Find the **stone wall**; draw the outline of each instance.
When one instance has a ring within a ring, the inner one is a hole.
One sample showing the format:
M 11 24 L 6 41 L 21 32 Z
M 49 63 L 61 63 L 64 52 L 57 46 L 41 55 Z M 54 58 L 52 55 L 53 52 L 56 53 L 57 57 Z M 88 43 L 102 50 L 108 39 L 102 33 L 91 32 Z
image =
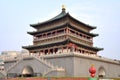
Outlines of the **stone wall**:
M 92 64 L 94 64 L 95 67 L 97 71 L 96 73 L 96 77 L 100 76 L 101 73 L 104 77 L 120 77 L 120 65 L 119 61 L 115 61 L 111 59 L 104 58 L 97 56 L 85 56 L 77 54 L 65 54 L 60 56 L 58 55 L 51 57 L 45 57 L 46 60 L 49 61 L 55 65 L 61 66 L 65 69 L 66 75 L 67 76 L 83 77 L 87 77 L 90 76 L 89 71 L 89 69 Z M 102 69 L 101 71 L 100 73 L 100 69 Z
M 46 77 L 48 75 L 50 76 L 51 73 L 51 76 L 60 76 L 77 77 L 88 77 L 90 76 L 89 72 L 88 72 L 91 65 L 91 64 L 95 64 L 94 65 L 97 71 L 96 73 L 96 77 L 103 75 L 101 76 L 106 77 L 120 77 L 120 61 L 109 59 L 97 56 L 92 56 L 86 55 L 75 53 L 67 53 L 65 54 L 57 54 L 45 55 L 41 56 L 41 57 L 48 62 L 44 63 L 44 62 L 38 60 L 35 58 L 34 57 L 30 59 L 28 58 L 27 60 L 26 58 L 20 61 L 19 64 L 18 64 L 10 69 L 7 73 L 14 73 L 21 74 L 25 66 L 29 66 L 33 68 L 34 73 L 42 73 L 43 76 L 44 72 L 48 70 L 48 71 L 52 68 L 52 69 L 57 69 L 55 70 L 51 70 L 50 74 L 49 73 L 49 71 L 47 75 L 46 73 Z M 10 62 L 9 63 L 5 63 L 5 68 L 8 68 L 10 64 Z M 50 66 L 49 67 L 46 63 L 49 62 L 47 63 L 52 63 L 53 68 Z M 57 71 L 60 67 L 62 68 L 62 72 Z M 12 62 L 11 62 L 12 65 L 14 63 Z M 57 72 L 54 72 L 55 71 Z

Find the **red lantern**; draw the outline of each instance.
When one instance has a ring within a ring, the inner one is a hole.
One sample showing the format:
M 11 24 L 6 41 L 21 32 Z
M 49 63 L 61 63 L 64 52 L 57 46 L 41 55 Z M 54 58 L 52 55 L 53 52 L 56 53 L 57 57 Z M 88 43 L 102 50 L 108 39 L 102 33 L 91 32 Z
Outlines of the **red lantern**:
M 96 69 L 94 67 L 90 67 L 89 71 L 91 74 L 95 74 L 96 73 Z
M 91 77 L 94 77 L 95 75 L 96 74 L 91 74 Z
M 89 67 L 90 76 L 93 77 L 94 77 L 96 72 L 96 67 L 95 69 L 94 65 L 91 65 L 90 69 Z

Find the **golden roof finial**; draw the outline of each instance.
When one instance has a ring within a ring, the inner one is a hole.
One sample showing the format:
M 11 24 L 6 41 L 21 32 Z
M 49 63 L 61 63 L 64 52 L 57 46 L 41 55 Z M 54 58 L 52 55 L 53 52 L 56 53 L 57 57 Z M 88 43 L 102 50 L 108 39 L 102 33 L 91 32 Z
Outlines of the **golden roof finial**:
M 62 5 L 62 12 L 65 12 L 66 8 L 65 10 L 65 5 Z
M 62 9 L 65 9 L 65 5 L 62 5 Z

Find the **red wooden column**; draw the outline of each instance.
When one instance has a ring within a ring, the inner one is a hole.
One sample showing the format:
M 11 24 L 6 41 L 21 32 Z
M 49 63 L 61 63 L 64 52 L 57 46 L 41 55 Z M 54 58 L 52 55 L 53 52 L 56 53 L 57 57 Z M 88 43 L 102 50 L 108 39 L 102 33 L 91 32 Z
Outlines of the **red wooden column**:
M 55 36 L 58 34 L 56 29 L 55 34 Z
M 63 46 L 59 47 L 60 51 L 60 54 L 63 53 L 63 47 L 61 47 Z
M 52 31 L 50 31 L 50 38 L 52 35 Z
M 55 53 L 55 48 L 53 48 L 53 53 Z
M 43 54 L 45 54 L 45 50 L 43 50 Z
M 79 53 L 81 53 L 81 47 L 79 50 Z
M 48 54 L 50 54 L 50 49 L 48 49 Z
M 48 36 L 47 33 L 45 33 L 47 39 Z
M 68 27 L 67 29 L 68 33 L 68 35 L 70 31 Z
M 67 54 L 68 52 L 68 45 L 67 47 Z
M 31 51 L 30 55 L 34 54 L 33 53 L 33 51 Z
M 66 38 L 68 38 L 69 30 L 70 29 L 66 28 L 66 36 L 67 34 Z
M 42 37 L 43 39 L 43 35 L 42 33 Z
M 33 52 L 29 51 L 29 55 L 31 55 L 31 53 Z
M 40 51 L 38 51 L 38 56 L 40 56 Z
M 64 49 L 62 46 L 62 54 Z
M 66 33 L 66 28 L 64 28 L 64 33 Z
M 40 50 L 39 53 L 39 57 L 41 53 L 41 52 Z
M 41 54 L 43 54 L 43 50 L 41 50 Z

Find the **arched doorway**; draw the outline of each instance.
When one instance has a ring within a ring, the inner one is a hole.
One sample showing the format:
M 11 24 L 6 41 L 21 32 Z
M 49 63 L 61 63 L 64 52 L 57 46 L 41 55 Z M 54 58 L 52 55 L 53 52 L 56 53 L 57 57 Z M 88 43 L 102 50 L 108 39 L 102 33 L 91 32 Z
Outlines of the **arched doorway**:
M 30 77 L 34 76 L 34 72 L 32 67 L 30 66 L 26 66 L 23 68 L 22 75 L 24 77 Z
M 106 73 L 104 68 L 102 67 L 100 67 L 98 71 L 98 76 L 101 77 L 105 77 Z

